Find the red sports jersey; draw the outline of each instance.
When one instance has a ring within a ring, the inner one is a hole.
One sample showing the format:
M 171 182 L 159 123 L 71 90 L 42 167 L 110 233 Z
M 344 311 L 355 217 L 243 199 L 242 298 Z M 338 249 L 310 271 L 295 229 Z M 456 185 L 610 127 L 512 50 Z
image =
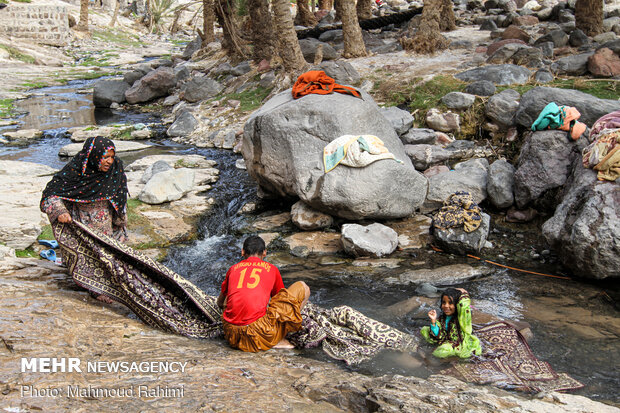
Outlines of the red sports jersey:
M 250 257 L 230 267 L 222 284 L 221 292 L 227 297 L 227 302 L 223 317 L 225 321 L 235 325 L 248 325 L 265 315 L 270 297 L 274 296 L 284 285 L 279 270 L 273 265 L 264 261 L 257 257 Z

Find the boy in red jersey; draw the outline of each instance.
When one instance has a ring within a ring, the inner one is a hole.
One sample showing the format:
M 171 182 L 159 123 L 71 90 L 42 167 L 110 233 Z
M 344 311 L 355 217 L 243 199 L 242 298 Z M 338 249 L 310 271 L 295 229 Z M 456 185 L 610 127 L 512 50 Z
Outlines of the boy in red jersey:
M 279 270 L 273 265 L 262 260 L 267 255 L 264 241 L 259 236 L 250 236 L 245 241 L 241 252 L 244 260 L 234 265 L 228 270 L 217 301 L 218 306 L 223 309 L 223 328 L 225 337 L 232 347 L 249 352 L 255 352 L 272 348 L 293 348 L 285 337 L 287 333 L 299 330 L 302 320 L 300 310 L 307 303 L 310 293 L 309 287 L 301 280 L 285 289 Z

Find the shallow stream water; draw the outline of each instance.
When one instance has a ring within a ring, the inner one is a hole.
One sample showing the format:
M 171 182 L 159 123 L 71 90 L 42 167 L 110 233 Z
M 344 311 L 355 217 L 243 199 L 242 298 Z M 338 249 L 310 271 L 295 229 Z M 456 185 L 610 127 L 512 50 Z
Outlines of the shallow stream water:
M 620 296 L 617 283 L 590 283 L 552 278 L 495 268 L 488 276 L 458 285 L 467 289 L 472 296 L 474 309 L 499 317 L 530 323 L 534 338 L 529 343 L 535 355 L 551 364 L 556 371 L 565 372 L 587 385 L 576 393 L 619 406 L 620 370 L 620 314 L 615 304 Z M 210 294 L 217 294 L 227 268 L 238 261 L 242 242 L 256 216 L 240 215 L 236 212 L 247 202 L 258 202 L 262 214 L 271 214 L 288 210 L 289 204 L 259 202 L 256 197 L 256 186 L 245 171 L 235 168 L 235 162 L 240 156 L 229 151 L 183 147 L 164 140 L 154 140 L 155 146 L 146 151 L 118 155 L 127 163 L 144 155 L 159 153 L 197 153 L 217 161 L 221 176 L 209 194 L 217 200 L 215 206 L 200 222 L 200 239 L 188 245 L 180 245 L 170 248 L 165 264 L 195 283 Z M 311 302 L 327 307 L 349 305 L 376 319 L 413 334 L 428 322 L 425 314 L 431 308 L 425 305 L 416 311 L 402 313 L 387 311 L 389 307 L 417 295 L 415 286 L 394 285 L 383 281 L 409 269 L 432 268 L 449 264 L 463 263 L 478 265 L 473 259 L 437 253 L 428 248 L 412 253 L 396 252 L 392 257 L 400 259 L 399 268 L 355 268 L 348 257 L 336 257 L 343 262 L 327 266 L 319 257 L 297 258 L 282 250 L 271 251 L 267 258 L 278 264 L 287 285 L 298 279 L 306 280 L 312 291 Z M 43 110 L 18 119 L 21 123 L 20 128 L 32 127 L 49 128 L 42 139 L 26 147 L 0 146 L 0 158 L 35 162 L 59 168 L 68 160 L 57 156 L 58 149 L 71 141 L 62 133 L 68 127 L 94 123 L 103 124 L 118 122 L 153 122 L 149 115 L 112 112 L 97 114 L 90 103 L 90 95 L 75 91 L 89 86 L 87 82 L 62 88 L 42 88 L 34 101 L 20 103 L 21 107 L 37 106 L 54 107 L 55 111 Z M 519 227 L 504 224 L 500 216 L 495 216 L 490 237 L 495 248 L 487 253 L 490 259 L 542 273 L 572 275 L 554 262 L 553 254 L 540 254 L 546 249 L 536 225 Z M 376 375 L 392 373 L 424 377 L 445 368 L 445 364 L 424 361 L 420 366 L 420 358 L 393 352 L 384 352 L 374 359 L 349 369 L 365 374 Z M 330 361 L 320 350 L 303 351 L 303 356 Z M 423 352 L 428 356 L 433 348 L 422 344 Z M 289 225 L 283 232 L 293 232 L 294 228 Z

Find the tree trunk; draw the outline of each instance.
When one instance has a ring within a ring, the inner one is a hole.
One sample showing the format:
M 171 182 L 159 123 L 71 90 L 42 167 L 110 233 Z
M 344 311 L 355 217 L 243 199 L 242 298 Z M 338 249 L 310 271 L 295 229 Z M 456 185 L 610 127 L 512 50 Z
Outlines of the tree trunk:
M 445 31 L 451 31 L 456 29 L 455 17 L 453 8 L 453 4 L 452 0 L 443 0 L 441 5 L 440 26 L 440 31 L 444 32 Z
M 253 48 L 253 60 L 259 62 L 264 59 L 270 61 L 275 54 L 276 48 L 276 38 L 273 29 L 273 24 L 268 0 L 248 0 L 248 8 L 250 16 Z
M 296 16 L 294 22 L 295 25 L 300 25 L 308 27 L 314 27 L 317 23 L 315 16 L 311 12 L 308 4 L 308 0 L 297 0 L 297 11 Z
M 441 2 L 444 0 L 425 0 L 420 24 L 414 36 L 410 38 L 406 37 L 401 38 L 400 41 L 404 49 L 418 53 L 433 53 L 438 50 L 442 50 L 448 48 L 449 42 L 440 32 L 440 24 Z
M 80 0 L 80 15 L 79 22 L 76 28 L 78 30 L 88 32 L 89 28 L 88 27 L 88 10 L 89 0 Z
M 247 55 L 243 41 L 240 36 L 238 27 L 235 18 L 235 0 L 215 0 L 215 12 L 219 24 L 222 28 L 223 34 L 222 48 L 226 50 L 229 56 L 234 60 L 245 59 Z
M 278 51 L 283 63 L 285 70 L 290 73 L 300 73 L 306 70 L 308 65 L 303 56 L 295 30 L 289 6 L 289 0 L 271 0 L 272 7 L 274 18 L 275 27 L 278 34 Z
M 361 29 L 357 17 L 355 6 L 355 0 L 337 0 L 335 3 L 337 14 L 341 17 L 343 34 L 344 46 L 343 57 L 347 58 L 358 57 L 367 55 Z
M 332 0 L 319 0 L 319 10 L 331 10 L 333 6 L 333 4 Z
M 580 29 L 589 36 L 595 36 L 603 32 L 603 0 L 577 0 L 575 7 L 575 12 L 576 28 Z
M 372 12 L 372 0 L 358 0 L 357 3 L 356 8 L 358 21 L 368 19 L 373 17 Z
M 115 6 L 113 14 L 111 21 L 109 25 L 110 27 L 114 27 L 117 19 L 118 13 L 120 6 L 120 0 L 116 0 Z
M 203 0 L 203 30 L 202 45 L 205 46 L 209 43 L 215 41 L 214 28 L 215 17 L 214 12 L 214 0 Z

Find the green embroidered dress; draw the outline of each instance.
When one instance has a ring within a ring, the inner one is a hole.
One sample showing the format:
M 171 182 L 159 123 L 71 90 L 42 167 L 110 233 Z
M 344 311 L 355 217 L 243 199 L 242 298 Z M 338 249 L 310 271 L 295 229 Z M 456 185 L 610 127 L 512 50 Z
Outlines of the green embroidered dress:
M 455 356 L 462 358 L 467 358 L 474 354 L 479 356 L 482 351 L 479 339 L 472 334 L 472 327 L 470 303 L 471 302 L 468 294 L 462 294 L 456 306 L 458 316 L 451 316 L 447 317 L 442 313 L 437 322 L 439 328 L 436 336 L 430 326 L 423 327 L 421 331 L 422 336 L 431 344 L 439 344 L 433 355 L 440 358 Z

